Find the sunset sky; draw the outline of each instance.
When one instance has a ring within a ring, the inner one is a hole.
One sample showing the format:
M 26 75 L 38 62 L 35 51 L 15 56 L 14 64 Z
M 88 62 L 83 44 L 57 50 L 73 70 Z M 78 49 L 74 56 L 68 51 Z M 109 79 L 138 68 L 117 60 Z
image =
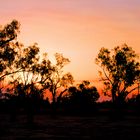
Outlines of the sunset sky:
M 76 81 L 77 80 L 94 80 L 98 78 L 98 72 L 99 68 L 95 64 L 95 59 L 101 47 L 113 48 L 114 47 L 126 43 L 130 46 L 132 46 L 135 51 L 140 54 L 140 0 L 0 0 L 0 24 L 4 25 L 10 22 L 14 19 L 18 20 L 21 24 L 21 32 L 18 38 L 26 45 L 30 45 L 37 41 L 39 48 L 40 46 L 41 53 L 46 52 L 51 56 L 56 52 L 62 53 L 71 60 L 71 63 L 67 66 L 66 70 L 72 73 Z

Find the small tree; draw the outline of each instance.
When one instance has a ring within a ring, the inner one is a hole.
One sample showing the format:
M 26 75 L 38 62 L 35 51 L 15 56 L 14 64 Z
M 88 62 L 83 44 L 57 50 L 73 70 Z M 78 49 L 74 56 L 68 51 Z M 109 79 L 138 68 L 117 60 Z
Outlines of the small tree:
M 78 87 L 73 86 L 69 88 L 67 97 L 70 103 L 74 105 L 79 106 L 83 108 L 84 106 L 84 108 L 88 108 L 92 105 L 96 103 L 95 102 L 99 99 L 100 96 L 98 92 L 96 87 L 91 85 L 89 81 L 83 81 L 82 83 L 77 86 Z
M 43 58 L 41 64 L 37 69 L 39 70 L 37 70 L 40 74 L 41 78 L 40 82 L 43 89 L 49 89 L 52 95 L 52 100 L 53 104 L 56 104 L 54 103 L 59 102 L 63 94 L 67 91 L 69 86 L 73 83 L 73 76 L 68 72 L 69 73 L 64 73 L 63 70 L 64 66 L 70 62 L 71 61 L 67 58 L 63 57 L 63 55 L 58 53 L 56 53 L 55 56 L 56 63 L 54 64 L 48 59 L 46 53 Z
M 102 70 L 102 73 L 100 70 L 100 75 L 102 80 L 103 80 L 105 87 L 105 92 L 108 96 L 108 91 L 110 91 L 112 97 L 112 101 L 114 102 L 118 102 L 123 103 L 128 95 L 133 91 L 137 89 L 138 88 L 137 84 L 135 87 L 132 87 L 140 78 L 140 64 L 138 60 L 138 58 L 135 52 L 133 49 L 125 44 L 124 45 L 120 47 L 120 46 L 115 47 L 112 51 L 109 51 L 109 50 L 105 48 L 101 48 L 99 53 L 96 59 L 96 64 L 99 65 Z

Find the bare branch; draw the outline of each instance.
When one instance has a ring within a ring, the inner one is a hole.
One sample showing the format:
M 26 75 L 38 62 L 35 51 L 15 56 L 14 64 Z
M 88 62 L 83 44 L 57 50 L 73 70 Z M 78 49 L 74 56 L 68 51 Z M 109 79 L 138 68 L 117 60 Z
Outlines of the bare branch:
M 105 75 L 109 82 L 113 85 L 112 81 L 110 80 L 106 73 L 104 69 L 102 68 Z
M 58 97 L 60 99 L 62 96 L 68 89 L 64 89 L 63 92 L 62 90 Z
M 140 86 L 138 86 L 130 90 L 127 94 L 127 95 L 133 91 L 139 88 L 140 88 Z
M 13 72 L 7 73 L 1 76 L 0 79 L 0 80 L 6 76 L 11 75 L 16 73 L 23 72 L 23 69 L 22 72 L 20 68 L 19 70 Z

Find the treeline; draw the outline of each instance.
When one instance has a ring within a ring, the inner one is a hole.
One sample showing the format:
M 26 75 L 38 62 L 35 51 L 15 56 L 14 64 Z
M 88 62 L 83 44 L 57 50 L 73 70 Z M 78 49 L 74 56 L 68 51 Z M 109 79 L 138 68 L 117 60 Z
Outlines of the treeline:
M 64 73 L 63 69 L 70 61 L 69 59 L 63 56 L 63 54 L 57 53 L 55 55 L 55 63 L 51 62 L 46 53 L 41 55 L 37 43 L 27 47 L 24 46 L 24 44 L 20 43 L 17 38 L 20 31 L 20 24 L 17 20 L 13 20 L 11 23 L 0 27 L 0 95 L 1 101 L 5 101 L 10 104 L 10 108 L 16 108 L 12 110 L 14 110 L 19 107 L 25 109 L 28 113 L 34 111 L 35 108 L 39 110 L 39 106 L 45 106 L 52 109 L 54 114 L 57 108 L 61 106 L 65 110 L 69 109 L 78 111 L 79 110 L 84 110 L 85 112 L 94 108 L 96 103 L 100 96 L 95 86 L 91 85 L 89 81 L 85 81 L 81 82 L 81 84 L 74 86 L 74 78 L 70 72 Z M 101 48 L 97 57 L 95 61 L 97 65 L 101 68 L 100 75 L 100 80 L 105 84 L 103 91 L 104 95 L 109 96 L 113 99 L 111 101 L 114 106 L 118 106 L 126 104 L 128 95 L 134 91 L 139 90 L 140 72 L 140 65 L 138 56 L 132 48 L 124 44 L 124 45 L 115 47 L 111 52 L 110 50 L 105 48 Z M 52 98 L 51 101 L 43 97 L 47 90 L 49 95 L 50 94 Z M 139 96 L 132 99 L 131 102 L 139 102 Z M 6 104 L 5 102 L 0 104 Z

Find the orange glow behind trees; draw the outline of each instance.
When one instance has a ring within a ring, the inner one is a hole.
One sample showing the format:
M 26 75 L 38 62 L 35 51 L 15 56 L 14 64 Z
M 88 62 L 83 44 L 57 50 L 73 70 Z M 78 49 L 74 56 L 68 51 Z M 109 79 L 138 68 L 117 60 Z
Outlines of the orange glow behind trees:
M 139 43 L 140 45 L 139 35 L 140 37 L 140 10 L 139 8 L 140 2 L 136 0 L 130 1 L 126 0 L 122 1 L 116 1 L 108 0 L 104 1 L 82 0 L 50 0 L 41 0 L 41 2 L 38 0 L 22 0 L 20 1 L 16 0 L 8 1 L 10 0 L 5 0 L 1 3 L 1 7 L 0 11 L 1 15 L 0 24 L 6 24 L 12 20 L 17 19 L 21 24 L 21 33 L 18 37 L 18 40 L 22 42 L 27 46 L 34 43 L 32 42 L 37 42 L 40 48 L 41 53 L 46 52 L 48 53 L 50 58 L 53 60 L 53 57 L 56 52 L 62 53 L 71 60 L 71 63 L 64 68 L 64 71 L 70 71 L 74 77 L 75 81 L 81 80 L 87 80 L 94 81 L 95 87 L 96 85 L 100 91 L 102 89 L 102 85 L 99 84 L 99 78 L 98 72 L 99 68 L 94 61 L 97 56 L 99 51 L 101 47 L 112 49 L 117 45 L 120 45 L 125 43 L 133 47 L 137 54 L 140 54 Z

